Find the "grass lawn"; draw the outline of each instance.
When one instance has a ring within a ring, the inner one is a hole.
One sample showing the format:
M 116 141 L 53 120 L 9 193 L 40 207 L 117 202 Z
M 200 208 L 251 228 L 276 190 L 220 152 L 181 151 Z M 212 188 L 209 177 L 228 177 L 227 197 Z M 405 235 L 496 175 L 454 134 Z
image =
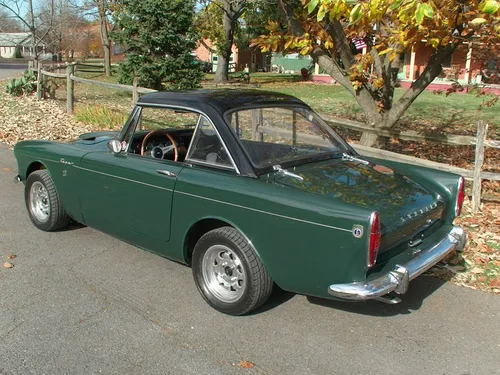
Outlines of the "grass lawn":
M 447 97 L 443 94 L 439 95 L 429 91 L 424 91 L 416 100 L 402 118 L 398 127 L 402 129 L 426 132 L 437 132 L 457 134 L 466 134 L 475 135 L 477 119 L 482 119 L 490 123 L 489 137 L 500 138 L 500 106 L 495 106 L 478 111 L 479 106 L 488 99 L 484 97 L 477 97 L 472 94 L 455 94 Z M 290 83 L 281 83 L 262 84 L 261 88 L 293 95 L 303 100 L 318 112 L 340 117 L 363 121 L 365 116 L 356 101 L 342 86 L 302 82 Z M 404 94 L 404 90 L 397 88 L 395 96 L 395 101 Z

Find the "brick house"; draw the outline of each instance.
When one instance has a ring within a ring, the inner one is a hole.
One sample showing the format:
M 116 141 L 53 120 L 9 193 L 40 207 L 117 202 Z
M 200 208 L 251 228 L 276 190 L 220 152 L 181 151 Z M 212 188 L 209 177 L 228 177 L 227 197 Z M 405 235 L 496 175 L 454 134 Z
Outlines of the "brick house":
M 484 53 L 476 47 L 465 44 L 458 47 L 448 60 L 443 62 L 443 72 L 426 88 L 430 90 L 439 90 L 448 88 L 456 81 L 462 85 L 479 84 L 499 84 L 500 81 L 497 69 L 497 61 L 500 57 L 493 53 L 489 57 L 485 62 Z M 422 42 L 409 51 L 401 56 L 402 65 L 399 72 L 398 77 L 403 88 L 408 88 L 414 80 L 416 80 L 424 70 L 427 62 L 433 51 L 432 46 L 426 46 L 426 42 Z M 322 82 L 332 82 L 332 77 L 321 73 L 317 65 L 315 73 L 312 80 Z
M 270 62 L 269 58 L 269 54 L 263 54 L 258 47 L 251 47 L 240 49 L 235 45 L 233 43 L 232 52 L 230 59 L 230 72 L 243 71 L 248 68 L 249 72 L 266 71 L 269 67 Z M 213 49 L 213 47 L 210 41 L 206 39 L 204 43 L 199 43 L 194 53 L 199 60 L 212 63 L 212 71 L 215 72 L 217 65 L 217 54 L 212 53 L 204 44 Z

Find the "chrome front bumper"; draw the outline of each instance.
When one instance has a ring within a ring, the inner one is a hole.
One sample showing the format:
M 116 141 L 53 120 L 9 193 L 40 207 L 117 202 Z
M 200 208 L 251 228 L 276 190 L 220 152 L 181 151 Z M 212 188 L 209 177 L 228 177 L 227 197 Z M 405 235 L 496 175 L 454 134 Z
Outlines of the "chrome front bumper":
M 352 301 L 362 301 L 379 297 L 391 292 L 399 294 L 403 294 L 408 290 L 409 281 L 417 277 L 433 266 L 454 250 L 458 251 L 462 251 L 465 245 L 466 239 L 466 235 L 463 229 L 458 227 L 453 227 L 451 231 L 438 243 L 434 246 L 428 249 L 423 250 L 413 259 L 405 265 L 397 265 L 388 273 L 370 281 L 344 284 L 334 284 L 329 286 L 328 293 L 332 296 L 340 299 Z

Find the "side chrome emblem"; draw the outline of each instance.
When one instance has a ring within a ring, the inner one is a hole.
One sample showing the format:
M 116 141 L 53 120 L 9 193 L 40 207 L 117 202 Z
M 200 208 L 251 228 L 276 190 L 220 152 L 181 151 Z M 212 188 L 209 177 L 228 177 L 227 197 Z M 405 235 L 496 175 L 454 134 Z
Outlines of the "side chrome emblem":
M 363 235 L 364 230 L 362 225 L 356 225 L 356 223 L 353 227 L 352 232 L 354 237 L 357 238 L 361 238 Z
M 73 165 L 75 163 L 67 161 L 63 158 L 61 158 L 59 162 L 63 164 L 69 165 Z

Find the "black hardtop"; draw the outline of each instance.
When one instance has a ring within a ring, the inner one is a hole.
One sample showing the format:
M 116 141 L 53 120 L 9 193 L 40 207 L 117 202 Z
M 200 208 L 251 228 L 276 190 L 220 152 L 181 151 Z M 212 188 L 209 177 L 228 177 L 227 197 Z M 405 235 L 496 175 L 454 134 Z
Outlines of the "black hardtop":
M 179 91 L 166 91 L 147 94 L 141 97 L 138 104 L 143 105 L 170 105 L 187 107 L 199 110 L 205 112 L 208 106 L 213 108 L 222 114 L 232 109 L 257 106 L 273 106 L 294 105 L 307 106 L 304 102 L 292 96 L 284 94 L 269 91 L 253 90 L 220 89 L 218 90 L 201 90 Z

